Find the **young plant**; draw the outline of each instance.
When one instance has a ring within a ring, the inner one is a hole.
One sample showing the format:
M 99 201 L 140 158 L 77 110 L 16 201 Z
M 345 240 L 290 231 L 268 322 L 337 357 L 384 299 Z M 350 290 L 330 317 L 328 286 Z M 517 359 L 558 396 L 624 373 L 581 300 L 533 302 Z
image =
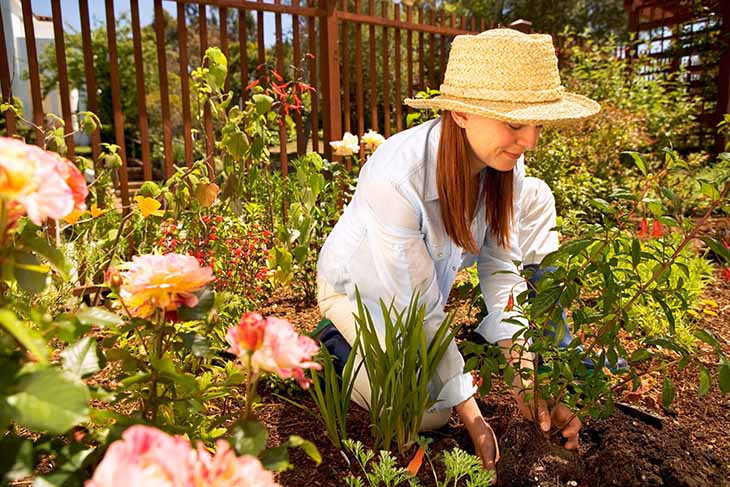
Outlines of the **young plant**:
M 429 344 L 424 327 L 425 306 L 418 303 L 419 296 L 417 292 L 411 299 L 407 309 L 396 310 L 393 304 L 387 306 L 381 299 L 380 304 L 385 327 L 381 341 L 370 311 L 363 304 L 358 291 L 357 296 L 358 313 L 355 317 L 360 335 L 359 354 L 363 359 L 371 387 L 370 407 L 371 425 L 377 447 L 389 450 L 393 441 L 401 453 L 415 441 L 424 413 L 434 402 L 429 393 L 429 384 L 444 353 L 458 331 L 459 327 L 451 328 L 453 315 L 448 315 L 440 325 Z
M 347 428 L 347 415 L 349 411 L 354 380 L 362 365 L 362 361 L 355 368 L 355 363 L 357 354 L 352 351 L 344 365 L 341 377 L 335 369 L 333 358 L 325 346 L 320 348 L 323 366 L 321 378 L 316 371 L 312 370 L 312 380 L 313 386 L 309 389 L 312 397 L 320 412 L 320 419 L 325 426 L 329 438 L 337 448 L 342 448 L 342 440 L 348 439 Z M 352 350 L 358 350 L 359 334 Z
M 710 372 L 677 329 L 679 313 L 686 314 L 694 304 L 687 299 L 686 281 L 692 276 L 682 253 L 691 241 L 700 238 L 723 258 L 730 261 L 730 253 L 716 240 L 702 235 L 701 230 L 710 215 L 717 209 L 726 209 L 730 183 L 727 178 L 704 184 L 710 202 L 703 216 L 695 222 L 682 222 L 663 214 L 663 205 L 660 199 L 647 196 L 667 171 L 683 165 L 674 153 L 667 152 L 665 168 L 658 168 L 651 177 L 643 159 L 637 153 L 632 155 L 637 166 L 649 181 L 639 196 L 625 190 L 615 192 L 612 203 L 597 198 L 592 202 L 603 214 L 603 223 L 584 226 L 581 234 L 544 259 L 542 266 L 554 266 L 556 271 L 548 273 L 537 283 L 536 296 L 530 299 L 527 292 L 517 296 L 515 307 L 520 309 L 531 325 L 523 334 L 528 343 L 521 352 L 539 357 L 542 367 L 522 367 L 518 364 L 504 364 L 482 348 L 478 360 L 468 359 L 468 366 L 480 368 L 485 382 L 480 391 L 485 394 L 491 384 L 486 378 L 501 373 L 509 384 L 514 376 L 520 376 L 526 387 L 526 400 L 542 398 L 550 402 L 565 402 L 580 416 L 602 417 L 612 411 L 617 394 L 629 385 L 635 390 L 640 387 L 643 375 L 677 366 L 680 370 L 695 362 L 700 370 L 698 395 L 702 396 L 710 390 Z M 718 381 L 721 392 L 730 393 L 730 363 L 712 334 L 696 327 L 693 331 L 694 339 L 710 344 L 718 357 Z M 647 335 L 635 310 L 637 305 L 644 309 L 650 307 L 663 314 L 666 324 L 660 335 Z M 544 333 L 562 320 L 562 309 L 570 309 L 574 340 L 565 348 L 559 348 L 560 333 L 551 335 Z M 636 212 L 645 207 L 655 219 L 651 236 L 641 225 L 638 232 L 634 229 Z M 668 408 L 676 395 L 670 378 L 665 376 L 662 389 L 663 406 Z M 619 357 L 628 357 L 628 370 L 610 372 L 602 365 L 616 366 Z M 622 341 L 628 338 L 642 345 L 629 355 Z M 651 359 L 652 367 L 638 369 L 637 364 Z M 666 235 L 670 228 L 678 237 Z M 657 194 L 667 194 L 661 186 Z
M 372 461 L 375 456 L 374 452 L 366 449 L 360 441 L 355 441 L 347 439 L 342 442 L 346 449 L 352 454 L 363 473 L 368 486 L 373 487 L 392 487 L 407 484 L 411 487 L 417 487 L 421 485 L 417 478 L 413 477 L 406 468 L 398 467 L 395 459 L 388 450 L 380 450 L 378 460 Z M 352 474 L 345 478 L 345 482 L 348 487 L 364 487 L 365 485 L 361 477 L 357 477 Z

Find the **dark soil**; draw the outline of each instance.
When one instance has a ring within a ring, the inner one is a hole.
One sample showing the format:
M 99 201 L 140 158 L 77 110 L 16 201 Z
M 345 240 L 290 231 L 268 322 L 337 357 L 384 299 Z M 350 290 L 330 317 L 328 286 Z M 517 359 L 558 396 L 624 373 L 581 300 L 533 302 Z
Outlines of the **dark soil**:
M 638 398 L 628 393 L 624 400 L 654 416 L 647 421 L 640 413 L 626 414 L 618 410 L 606 420 L 588 420 L 581 431 L 581 447 L 575 454 L 558 447 L 559 441 L 550 442 L 519 414 L 510 397 L 498 391 L 479 399 L 481 409 L 500 440 L 502 458 L 498 465 L 499 485 L 540 487 L 555 486 L 669 486 L 673 487 L 730 486 L 730 399 L 716 391 L 716 375 L 713 392 L 702 398 L 696 398 L 697 371 L 689 367 L 681 371 L 672 368 L 668 373 L 675 385 L 677 397 L 669 411 L 661 407 L 661 379 Z M 350 474 L 361 475 L 359 469 L 331 444 L 317 418 L 318 411 L 306 393 L 296 392 L 292 398 L 301 408 L 282 401 L 269 390 L 260 390 L 264 403 L 257 413 L 269 429 L 271 446 L 286 441 L 289 435 L 299 435 L 315 442 L 324 460 L 318 467 L 301 451 L 293 450 L 290 457 L 295 469 L 279 475 L 278 481 L 285 487 L 345 485 L 344 478 Z M 724 281 L 719 270 L 702 296 L 717 303 L 710 314 L 704 314 L 700 325 L 718 336 L 726 354 L 730 354 L 730 283 Z M 304 306 L 290 293 L 278 292 L 260 312 L 286 318 L 302 331 L 312 330 L 320 319 L 316 306 Z M 431 447 L 434 459 L 438 452 L 456 447 L 472 451 L 470 439 L 455 415 L 448 426 L 428 434 L 433 440 Z M 349 418 L 350 436 L 371 447 L 368 413 L 353 404 Z M 466 305 L 462 302 L 451 302 L 459 322 L 474 323 Z M 431 469 L 424 464 L 418 474 L 423 486 L 436 486 Z M 401 465 L 406 466 L 416 448 L 399 458 Z M 703 348 L 707 353 L 707 366 L 717 371 L 708 348 Z M 439 477 L 442 467 L 436 462 L 436 471 Z

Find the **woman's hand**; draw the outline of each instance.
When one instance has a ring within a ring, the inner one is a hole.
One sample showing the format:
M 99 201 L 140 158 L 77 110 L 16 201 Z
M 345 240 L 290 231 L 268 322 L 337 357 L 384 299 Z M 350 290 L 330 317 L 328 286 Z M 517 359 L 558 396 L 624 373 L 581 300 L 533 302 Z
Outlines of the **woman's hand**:
M 538 422 L 542 431 L 548 433 L 553 427 L 562 429 L 562 436 L 566 439 L 565 448 L 569 450 L 577 450 L 579 446 L 579 432 L 582 425 L 580 421 L 567 406 L 561 403 L 556 404 L 550 411 L 545 400 L 538 397 L 536 402 L 531 395 L 526 396 L 525 392 L 516 392 L 514 395 L 518 407 L 520 411 L 527 419 Z
M 460 416 L 471 438 L 475 448 L 475 451 L 482 461 L 484 468 L 493 471 L 497 470 L 495 465 L 499 458 L 499 449 L 496 437 L 493 431 L 481 414 L 475 399 L 473 397 L 456 406 L 456 411 Z

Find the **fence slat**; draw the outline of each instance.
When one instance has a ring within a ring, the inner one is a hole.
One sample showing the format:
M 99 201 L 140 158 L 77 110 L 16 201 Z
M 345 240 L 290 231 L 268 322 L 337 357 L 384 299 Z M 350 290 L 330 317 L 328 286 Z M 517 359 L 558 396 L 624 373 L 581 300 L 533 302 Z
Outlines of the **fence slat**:
M 7 50 L 5 42 L 4 24 L 3 22 L 2 11 L 0 11 L 0 88 L 2 91 L 2 98 L 3 102 L 12 104 L 12 93 L 11 78 L 9 70 Z M 5 111 L 6 129 L 6 135 L 11 137 L 17 132 L 16 117 L 12 110 Z
M 371 104 L 370 106 L 371 114 L 371 130 L 378 131 L 377 94 L 376 51 L 375 25 L 371 24 L 369 27 L 369 74 L 371 99 L 370 97 Z M 375 14 L 375 0 L 369 0 L 368 11 L 369 15 L 374 16 Z
M 229 50 L 228 27 L 228 8 L 221 6 L 219 9 L 219 29 L 221 48 L 222 53 L 228 61 L 230 66 Z M 229 91 L 231 74 L 230 71 L 225 80 L 224 87 L 224 91 Z
M 436 41 L 434 33 L 429 33 L 429 60 L 428 71 L 429 88 L 433 89 L 435 85 L 435 61 L 436 47 L 435 43 Z M 432 7 L 429 11 L 429 25 L 435 25 L 435 11 Z
M 286 114 L 283 104 L 282 104 L 279 111 L 280 119 L 279 128 L 280 150 L 280 166 L 282 175 L 285 181 L 288 174 L 288 165 L 287 132 L 286 127 L 283 121 Z M 276 51 L 276 68 L 280 76 L 285 76 L 284 69 L 283 38 L 281 13 L 275 13 L 275 29 Z M 276 5 L 280 4 L 282 0 L 274 0 Z M 272 79 L 272 84 L 276 81 Z M 283 210 L 286 211 L 286 206 Z
M 396 131 L 399 132 L 403 129 L 402 116 L 401 71 L 401 32 L 400 28 L 395 28 L 395 100 L 396 122 Z M 394 15 L 395 19 L 400 20 L 401 17 L 400 4 L 394 4 Z
M 383 28 L 382 41 L 383 77 L 383 120 L 384 130 L 383 134 L 387 139 L 391 134 L 391 128 L 390 91 L 390 87 L 389 78 L 390 74 L 389 67 L 389 52 L 388 29 L 385 25 Z M 384 18 L 388 18 L 388 4 L 387 0 L 383 0 L 381 3 L 381 14 Z
M 84 62 L 86 86 L 87 110 L 98 116 L 97 88 L 94 67 L 94 60 L 89 17 L 88 0 L 79 0 L 79 7 L 82 38 L 82 47 Z M 91 135 L 91 143 L 93 163 L 96 174 L 100 174 L 103 168 L 100 158 L 101 148 L 100 127 L 97 127 Z M 106 208 L 105 191 L 100 185 L 96 192 L 97 205 L 101 208 Z
M 348 23 L 343 22 L 341 26 L 342 36 L 342 40 L 340 44 L 342 47 L 342 74 L 343 96 L 343 107 L 344 131 L 351 132 L 350 91 L 350 73 L 349 58 L 350 56 L 348 47 L 349 43 L 348 35 L 349 35 Z M 346 164 L 348 171 L 351 167 L 351 163 L 350 158 L 346 158 Z M 343 11 L 346 11 L 347 5 L 347 0 L 343 0 L 342 5 Z
M 357 126 L 358 134 L 363 134 L 365 131 L 364 108 L 363 81 L 362 56 L 362 25 L 359 23 L 355 23 L 355 58 L 357 62 L 355 64 L 356 90 L 356 102 Z M 360 15 L 361 7 L 360 0 L 355 0 L 355 13 Z M 364 149 L 361 143 L 360 152 L 360 159 L 362 159 L 364 153 Z
M 302 71 L 301 61 L 301 53 L 299 25 L 299 16 L 295 14 L 292 17 L 292 37 L 293 63 L 295 71 L 295 77 L 300 79 Z M 303 131 L 303 122 L 300 108 L 300 111 L 295 112 L 294 117 L 296 130 L 297 154 L 301 155 L 305 153 L 306 149 Z M 297 8 L 299 7 L 299 0 L 292 0 L 292 7 Z
M 413 76 L 413 32 L 411 28 L 408 28 L 406 35 L 406 43 L 407 63 L 408 67 L 407 72 L 408 87 L 406 93 L 408 97 L 413 97 L 414 93 Z M 413 21 L 412 6 L 408 5 L 406 8 L 406 22 L 411 25 Z
M 129 196 L 127 161 L 125 144 L 124 127 L 124 118 L 121 105 L 121 95 L 120 76 L 116 40 L 116 32 L 114 8 L 114 4 L 113 0 L 105 0 L 108 48 L 109 58 L 109 69 L 111 88 L 113 116 L 114 120 L 115 141 L 119 148 L 119 154 L 122 161 L 122 167 L 119 172 L 120 189 L 123 211 L 125 215 L 130 211 L 129 206 L 130 200 Z
M 436 82 L 443 77 L 446 61 L 446 40 L 445 36 L 442 32 L 439 36 L 439 74 L 437 78 Z M 442 8 L 440 11 L 440 24 L 442 28 L 446 28 L 446 13 Z
M 422 90 L 425 89 L 425 60 L 424 39 L 424 35 L 423 31 L 419 31 L 418 38 L 419 66 L 419 79 L 418 90 Z M 423 7 L 419 6 L 418 11 L 418 24 L 424 24 L 423 20 L 424 12 Z
M 186 17 L 184 4 L 178 2 L 177 7 L 177 22 L 179 49 L 179 54 L 181 89 L 183 116 L 183 133 L 184 147 L 186 166 L 191 167 L 193 163 L 192 119 L 191 116 L 190 95 L 189 82 L 189 67 Z
M 332 160 L 332 151 L 328 141 L 339 140 L 342 134 L 341 114 L 340 77 L 338 39 L 338 20 L 335 14 L 336 8 L 336 0 L 320 0 L 320 7 L 326 12 L 326 16 L 322 17 L 320 21 L 320 64 L 322 68 L 322 74 L 323 97 L 324 105 L 329 109 L 323 109 L 324 141 L 324 153 L 326 158 Z
M 257 41 L 258 63 L 259 65 L 263 65 L 266 61 L 265 56 L 264 33 L 264 10 L 257 10 Z M 257 74 L 259 78 L 261 78 L 263 71 L 261 68 Z M 259 0 L 258 3 L 263 7 L 263 0 Z
M 213 128 L 210 103 L 206 101 L 203 106 L 203 110 L 206 150 L 206 162 L 208 169 L 208 177 L 214 179 L 214 139 Z M 206 4 L 199 4 L 199 23 L 200 49 L 201 63 L 208 47 L 207 16 Z
M 53 19 L 54 40 L 59 83 L 59 94 L 61 101 L 61 109 L 64 122 L 64 141 L 67 147 L 66 155 L 70 160 L 74 160 L 75 154 L 73 135 L 74 130 L 73 125 L 73 118 L 70 105 L 70 94 L 65 49 L 65 40 L 64 36 L 60 0 L 51 0 L 52 15 Z
M 32 10 L 31 0 L 25 0 L 21 2 L 22 6 L 27 55 L 28 59 L 29 75 L 31 87 L 31 94 L 33 114 L 33 123 L 36 125 L 35 130 L 36 144 L 42 147 L 46 146 L 45 145 L 43 129 L 44 125 L 44 116 L 42 102 L 38 62 Z
M 167 59 L 165 49 L 164 24 L 164 19 L 162 5 L 162 0 L 155 0 L 154 5 L 154 21 L 155 27 L 158 68 L 160 88 L 160 96 L 163 130 L 163 142 L 165 166 L 165 177 L 169 178 L 173 173 L 172 132 L 170 118 L 170 113 L 167 72 Z
M 318 60 L 316 54 L 315 21 L 316 17 L 308 17 L 307 21 L 308 33 L 308 43 L 310 63 L 311 85 L 315 90 L 311 95 L 311 113 L 310 118 L 311 134 L 313 151 L 319 152 L 318 115 L 319 92 L 317 89 L 318 78 L 317 73 L 317 68 Z M 309 0 L 309 7 L 316 6 L 316 0 Z
M 248 62 L 247 39 L 246 10 L 242 9 L 238 9 L 238 36 L 240 56 L 241 97 L 241 105 L 242 107 L 248 97 L 248 91 L 246 87 L 249 83 Z
M 150 152 L 149 137 L 148 119 L 146 103 L 143 61 L 138 0 L 130 0 L 133 40 L 133 46 L 135 63 L 136 83 L 136 88 L 138 112 L 138 120 L 141 143 L 141 153 L 143 164 L 143 176 L 146 181 L 152 180 L 152 168 Z

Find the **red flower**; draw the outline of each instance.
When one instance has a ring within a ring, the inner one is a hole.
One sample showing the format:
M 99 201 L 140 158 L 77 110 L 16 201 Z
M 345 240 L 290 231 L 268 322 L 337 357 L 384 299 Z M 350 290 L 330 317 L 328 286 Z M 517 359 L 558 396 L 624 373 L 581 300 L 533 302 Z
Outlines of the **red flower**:
M 652 230 L 652 236 L 657 237 L 662 237 L 663 235 L 662 227 L 659 221 L 658 220 L 654 220 Z
M 252 352 L 260 348 L 263 343 L 266 326 L 266 322 L 260 314 L 249 312 L 243 315 L 237 327 L 231 327 L 228 331 L 226 338 L 231 347 L 228 351 L 239 356 L 243 351 Z
M 514 297 L 512 293 L 511 293 L 508 299 L 507 306 L 506 304 L 505 311 L 510 311 L 513 309 L 514 305 Z
M 245 90 L 250 90 L 259 84 L 259 80 L 257 79 L 246 85 Z
M 730 267 L 724 267 L 722 270 L 722 276 L 724 281 L 726 282 L 730 282 Z
M 648 223 L 646 218 L 643 218 L 641 222 L 640 230 L 638 234 L 639 239 L 640 238 L 648 236 Z

